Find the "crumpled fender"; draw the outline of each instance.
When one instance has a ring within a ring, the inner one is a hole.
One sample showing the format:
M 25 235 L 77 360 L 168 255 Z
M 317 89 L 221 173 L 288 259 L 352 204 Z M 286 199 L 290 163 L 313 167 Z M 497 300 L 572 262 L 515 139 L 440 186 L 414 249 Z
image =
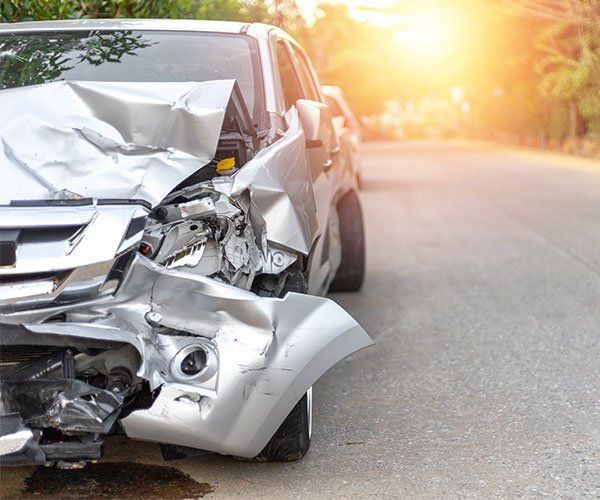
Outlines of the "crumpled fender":
M 252 303 L 258 313 L 264 314 L 272 320 L 273 332 L 253 332 L 239 327 L 219 333 L 213 340 L 217 347 L 219 358 L 218 384 L 216 391 L 179 384 L 165 384 L 151 409 L 137 411 L 121 421 L 128 436 L 136 439 L 164 442 L 250 458 L 259 454 L 293 407 L 312 385 L 330 368 L 349 354 L 372 344 L 370 337 L 343 309 L 329 299 L 290 293 L 282 299 L 255 298 Z
M 271 242 L 308 255 L 315 239 L 321 230 L 317 216 L 317 204 L 306 153 L 305 136 L 297 111 L 293 108 L 290 112 L 290 124 L 284 135 L 268 147 L 262 150 L 240 170 L 232 176 L 213 179 L 214 188 L 231 197 L 239 197 L 245 190 L 249 192 L 252 203 L 250 212 L 257 226 L 261 225 L 257 221 L 262 220 L 265 226 L 267 239 Z

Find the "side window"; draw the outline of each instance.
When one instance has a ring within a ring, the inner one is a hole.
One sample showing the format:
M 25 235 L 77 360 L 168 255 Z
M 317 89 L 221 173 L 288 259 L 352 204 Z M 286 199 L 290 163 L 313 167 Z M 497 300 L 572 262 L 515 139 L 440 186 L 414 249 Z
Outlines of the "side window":
M 306 98 L 318 102 L 321 100 L 319 91 L 318 91 L 314 80 L 305 57 L 296 47 L 292 45 L 292 52 L 296 61 L 302 83 L 306 93 Z
M 288 52 L 283 42 L 278 42 L 276 45 L 276 54 L 279 73 L 283 90 L 286 109 L 288 109 L 295 104 L 297 100 L 303 98 L 302 91 L 294 69 L 292 61 Z

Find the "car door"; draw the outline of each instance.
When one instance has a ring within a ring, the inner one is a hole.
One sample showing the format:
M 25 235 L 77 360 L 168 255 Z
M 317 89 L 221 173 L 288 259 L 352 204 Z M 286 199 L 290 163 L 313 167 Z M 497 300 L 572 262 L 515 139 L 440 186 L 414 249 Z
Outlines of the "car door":
M 317 209 L 317 217 L 319 225 L 319 234 L 314 243 L 309 257 L 308 268 L 308 291 L 312 294 L 325 294 L 341 259 L 341 249 L 339 241 L 339 230 L 335 205 L 337 190 L 340 182 L 338 166 L 336 162 L 339 150 L 339 141 L 333 130 L 333 125 L 328 109 L 325 104 L 323 111 L 327 117 L 326 126 L 330 127 L 331 142 L 323 154 L 323 148 L 315 149 L 308 148 L 307 153 L 311 174 Z M 300 98 L 324 104 L 324 99 L 310 63 L 299 47 L 285 39 L 280 38 L 275 41 L 275 51 L 286 110 L 295 105 Z

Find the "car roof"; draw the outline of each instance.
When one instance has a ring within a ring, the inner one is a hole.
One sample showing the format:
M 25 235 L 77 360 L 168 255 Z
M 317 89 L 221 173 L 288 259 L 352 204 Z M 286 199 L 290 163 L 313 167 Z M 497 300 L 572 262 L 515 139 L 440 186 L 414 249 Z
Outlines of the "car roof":
M 0 32 L 51 31 L 78 30 L 131 30 L 182 31 L 195 31 L 221 33 L 236 33 L 245 32 L 250 28 L 250 23 L 227 21 L 187 20 L 141 19 L 82 19 L 77 20 L 43 21 L 31 22 L 9 23 L 0 24 Z M 256 23 L 252 24 L 253 31 L 267 31 L 273 27 Z

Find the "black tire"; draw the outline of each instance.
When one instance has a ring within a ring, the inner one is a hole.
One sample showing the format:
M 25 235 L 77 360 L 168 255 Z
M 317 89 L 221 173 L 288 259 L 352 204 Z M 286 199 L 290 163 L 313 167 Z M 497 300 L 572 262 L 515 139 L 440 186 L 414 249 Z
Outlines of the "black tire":
M 312 406 L 309 400 L 310 396 L 307 392 L 295 406 L 265 447 L 258 456 L 252 461 L 271 462 L 275 461 L 286 462 L 295 461 L 301 459 L 307 452 L 310 446 L 311 436 L 311 430 Z
M 334 279 L 329 288 L 329 292 L 347 292 L 360 290 L 363 284 L 365 272 L 365 241 L 363 216 L 360 200 L 354 191 L 350 191 L 340 201 L 337 206 L 340 226 L 340 233 L 342 249 L 342 257 L 340 266 Z
M 260 454 L 247 461 L 260 462 L 271 462 L 275 461 L 286 462 L 299 460 L 306 454 L 310 446 L 312 419 L 312 387 L 294 407 Z M 255 293 L 264 297 L 283 297 L 288 292 L 307 293 L 307 284 L 303 273 L 296 270 L 291 270 L 278 275 L 261 275 L 254 284 Z

